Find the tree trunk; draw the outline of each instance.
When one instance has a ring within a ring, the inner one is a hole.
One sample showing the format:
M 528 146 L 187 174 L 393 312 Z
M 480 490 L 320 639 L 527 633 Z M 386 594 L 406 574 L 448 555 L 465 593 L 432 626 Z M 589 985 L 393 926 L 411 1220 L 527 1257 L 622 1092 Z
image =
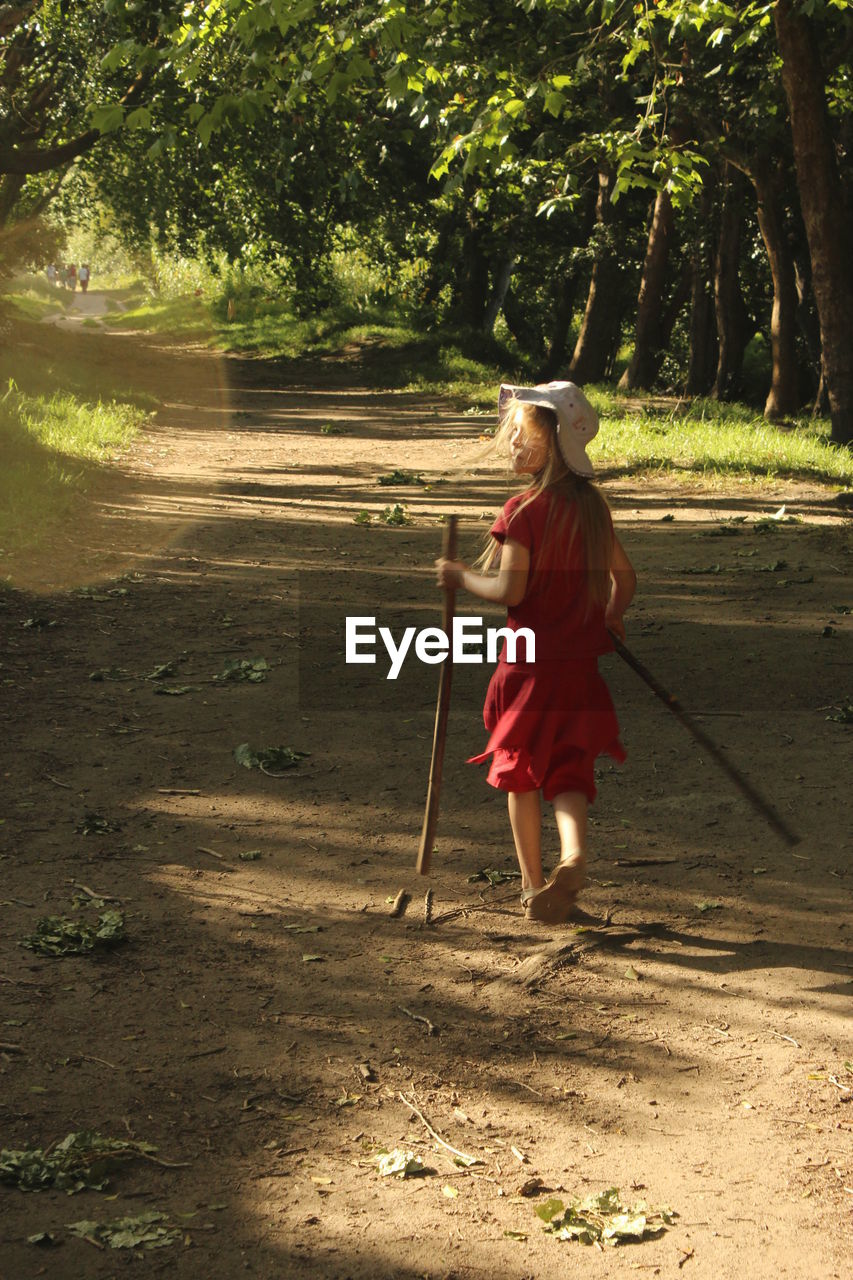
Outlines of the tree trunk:
M 524 352 L 538 356 L 542 354 L 542 341 L 541 334 L 531 318 L 527 310 L 521 302 L 511 286 L 507 290 L 503 305 L 503 314 L 510 332 Z
M 794 260 L 785 225 L 780 189 L 780 175 L 760 160 L 753 165 L 752 178 L 757 197 L 758 222 L 769 260 L 774 290 L 771 320 L 772 379 L 764 410 L 764 417 L 774 419 L 794 414 L 799 406 L 798 376 L 796 355 L 797 309 L 798 301 Z
M 825 416 L 829 413 L 829 402 L 828 398 L 825 374 L 822 363 L 820 379 L 814 401 L 812 406 L 811 415 L 814 418 Z
M 822 379 L 822 369 L 820 327 L 814 302 L 811 275 L 811 265 L 806 244 L 801 239 L 795 251 L 794 264 L 798 300 L 797 313 L 797 322 L 807 350 L 814 389 Z
M 569 379 L 579 384 L 601 381 L 605 374 L 620 316 L 619 297 L 619 266 L 615 248 L 604 234 L 594 260 L 584 314 L 569 369 Z M 613 220 L 613 206 L 610 198 L 613 181 L 613 174 L 603 166 L 598 169 L 598 189 L 595 208 L 595 227 L 604 230 Z
M 706 395 L 713 385 L 717 360 L 717 343 L 712 286 L 713 270 L 712 231 L 712 217 L 716 182 L 710 177 L 704 184 L 699 209 L 699 227 L 693 242 L 690 264 L 690 293 L 691 313 L 689 339 L 689 362 L 685 390 L 689 396 Z
M 653 384 L 662 356 L 662 340 L 661 327 L 664 287 L 674 228 L 674 212 L 669 194 L 663 189 L 658 194 L 655 202 L 638 298 L 634 348 L 631 360 L 619 382 L 619 387 L 623 389 L 649 388 Z
M 553 320 L 548 340 L 548 346 L 545 361 L 538 375 L 538 381 L 549 381 L 558 374 L 565 358 L 569 332 L 571 325 L 578 282 L 576 272 L 570 272 L 559 282 L 558 291 L 553 313 Z
M 791 0 L 776 0 L 774 16 L 777 39 L 782 61 L 782 79 L 789 107 L 798 190 L 811 256 L 814 293 L 820 322 L 824 370 L 829 400 L 833 441 L 846 444 L 853 440 L 853 276 L 849 253 L 849 228 L 846 224 L 844 201 L 826 103 L 824 77 L 812 22 L 796 10 Z
M 715 312 L 718 342 L 718 358 L 713 390 L 714 399 L 726 400 L 733 399 L 738 391 L 744 352 L 749 338 L 747 313 L 741 292 L 738 272 L 743 215 L 745 184 L 740 174 L 731 164 L 727 163 L 715 267 L 714 290 Z
M 485 334 L 492 335 L 497 318 L 502 308 L 516 262 L 515 256 L 511 255 L 499 263 L 495 277 L 490 298 L 483 318 L 482 329 Z
M 0 229 L 6 226 L 26 180 L 24 175 L 0 175 Z
M 462 270 L 457 299 L 459 317 L 462 323 L 477 329 L 482 329 L 489 299 L 489 278 L 488 261 L 483 246 L 483 230 L 479 225 L 473 225 L 468 228 L 463 245 L 463 257 Z

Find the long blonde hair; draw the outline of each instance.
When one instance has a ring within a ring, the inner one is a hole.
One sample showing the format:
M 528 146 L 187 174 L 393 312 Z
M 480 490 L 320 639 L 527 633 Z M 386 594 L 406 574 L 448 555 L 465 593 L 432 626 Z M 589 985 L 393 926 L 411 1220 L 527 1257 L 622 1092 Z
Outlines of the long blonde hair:
M 512 397 L 506 404 L 494 441 L 495 447 L 501 453 L 509 452 L 510 438 L 515 429 L 517 414 L 521 413 L 524 431 L 546 443 L 547 451 L 545 464 L 526 487 L 526 495 L 513 513 L 509 525 L 529 505 L 547 491 L 552 499 L 536 573 L 567 560 L 573 542 L 579 531 L 583 540 L 588 609 L 605 606 L 610 592 L 610 569 L 613 551 L 613 527 L 608 505 L 600 489 L 588 479 L 570 470 L 560 452 L 557 440 L 557 418 L 554 411 L 546 407 L 527 403 Z M 493 564 L 499 552 L 499 544 L 490 536 L 477 564 L 486 569 Z

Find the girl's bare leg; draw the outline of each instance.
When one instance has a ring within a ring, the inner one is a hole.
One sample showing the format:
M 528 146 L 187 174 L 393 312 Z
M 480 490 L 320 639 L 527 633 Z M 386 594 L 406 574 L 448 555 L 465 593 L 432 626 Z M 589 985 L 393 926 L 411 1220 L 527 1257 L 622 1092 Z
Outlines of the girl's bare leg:
M 539 790 L 527 792 L 508 793 L 508 811 L 518 860 L 522 875 L 522 889 L 539 888 L 544 884 L 541 861 L 541 811 Z
M 566 865 L 576 870 L 577 888 L 582 887 L 586 869 L 587 823 L 588 802 L 583 792 L 563 792 L 556 796 L 553 801 L 555 817 L 561 842 L 561 866 Z

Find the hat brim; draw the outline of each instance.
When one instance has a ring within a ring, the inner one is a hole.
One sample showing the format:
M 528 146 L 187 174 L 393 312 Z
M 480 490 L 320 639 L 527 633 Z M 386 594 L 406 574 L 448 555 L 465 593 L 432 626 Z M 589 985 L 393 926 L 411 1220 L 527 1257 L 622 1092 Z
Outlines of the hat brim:
M 510 384 L 501 384 L 499 393 L 498 406 L 499 417 L 504 415 L 507 403 L 513 398 L 522 403 L 540 406 L 551 410 L 557 418 L 557 442 L 560 453 L 568 468 L 584 478 L 592 478 L 595 474 L 595 470 L 583 444 L 571 435 L 571 431 L 563 421 L 559 406 L 551 396 L 543 389 L 517 386 Z

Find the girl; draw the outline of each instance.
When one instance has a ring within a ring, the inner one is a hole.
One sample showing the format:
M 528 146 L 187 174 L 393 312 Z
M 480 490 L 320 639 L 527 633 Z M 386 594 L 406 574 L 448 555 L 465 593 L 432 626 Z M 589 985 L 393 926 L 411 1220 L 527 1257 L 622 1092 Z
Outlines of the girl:
M 520 636 L 510 662 L 506 641 L 487 693 L 483 717 L 491 738 L 474 763 L 492 757 L 487 782 L 508 793 L 509 816 L 522 877 L 522 899 L 528 919 L 557 924 L 567 920 L 586 876 L 587 806 L 595 799 L 594 761 L 603 751 L 621 762 L 625 757 L 610 693 L 598 672 L 597 656 L 612 649 L 608 629 L 624 639 L 622 616 L 633 596 L 637 577 L 614 531 L 607 502 L 590 478 L 594 473 L 585 447 L 598 431 L 597 415 L 578 387 L 565 381 L 530 388 L 501 386 L 496 447 L 509 450 L 513 472 L 533 477 L 531 486 L 508 502 L 494 524 L 478 568 L 497 567 L 497 574 L 485 574 L 458 561 L 436 560 L 438 584 L 445 589 L 465 589 L 483 600 L 508 605 L 507 629 L 533 631 L 534 646 Z M 553 804 L 561 845 L 561 861 L 546 884 L 542 871 L 540 793 Z

